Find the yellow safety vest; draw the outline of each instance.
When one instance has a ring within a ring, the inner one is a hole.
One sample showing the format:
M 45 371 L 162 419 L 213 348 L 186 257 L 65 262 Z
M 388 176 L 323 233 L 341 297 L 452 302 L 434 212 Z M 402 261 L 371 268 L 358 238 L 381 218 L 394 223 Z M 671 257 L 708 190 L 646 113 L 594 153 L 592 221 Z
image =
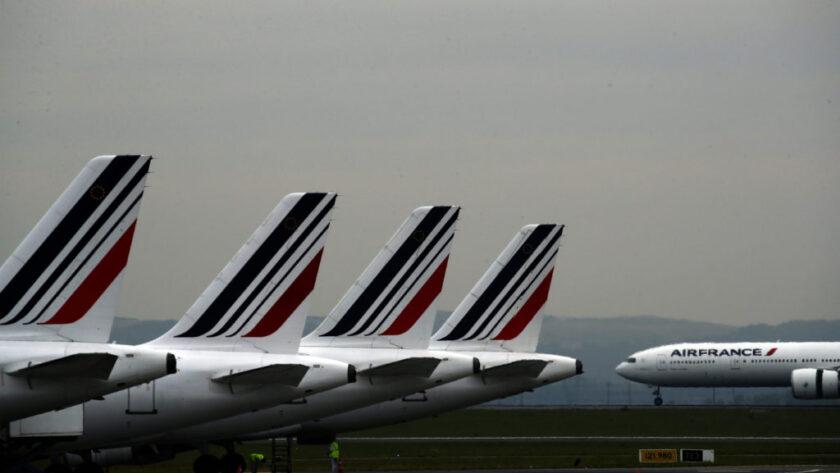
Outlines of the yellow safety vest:
M 333 458 L 337 459 L 340 458 L 339 450 L 339 446 L 337 441 L 333 441 L 330 445 L 330 447 L 329 458 Z

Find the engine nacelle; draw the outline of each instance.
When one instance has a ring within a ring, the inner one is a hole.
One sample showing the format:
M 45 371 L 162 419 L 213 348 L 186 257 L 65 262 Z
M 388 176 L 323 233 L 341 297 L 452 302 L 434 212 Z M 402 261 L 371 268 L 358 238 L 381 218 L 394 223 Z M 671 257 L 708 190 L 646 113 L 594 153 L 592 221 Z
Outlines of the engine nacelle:
M 838 371 L 830 370 L 807 368 L 794 370 L 791 375 L 791 384 L 794 397 L 801 399 L 831 399 L 840 398 L 840 383 L 838 380 Z
M 168 460 L 174 458 L 179 451 L 187 450 L 190 448 L 176 448 L 168 446 L 140 445 L 140 446 L 99 449 L 78 453 L 66 453 L 65 458 L 68 465 L 73 466 L 77 466 L 86 462 L 91 462 L 104 467 L 116 465 L 143 465 Z

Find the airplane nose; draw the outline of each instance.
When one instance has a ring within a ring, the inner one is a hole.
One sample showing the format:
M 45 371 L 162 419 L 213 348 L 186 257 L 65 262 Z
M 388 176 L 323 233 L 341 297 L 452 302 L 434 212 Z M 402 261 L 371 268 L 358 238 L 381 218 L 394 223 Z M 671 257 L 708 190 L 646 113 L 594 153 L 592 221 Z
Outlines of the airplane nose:
M 576 374 L 582 374 L 583 372 L 583 366 L 581 360 L 576 360 Z
M 624 377 L 625 377 L 625 373 L 627 368 L 627 364 L 626 362 L 622 362 L 618 365 L 617 365 L 615 369 L 616 373 Z

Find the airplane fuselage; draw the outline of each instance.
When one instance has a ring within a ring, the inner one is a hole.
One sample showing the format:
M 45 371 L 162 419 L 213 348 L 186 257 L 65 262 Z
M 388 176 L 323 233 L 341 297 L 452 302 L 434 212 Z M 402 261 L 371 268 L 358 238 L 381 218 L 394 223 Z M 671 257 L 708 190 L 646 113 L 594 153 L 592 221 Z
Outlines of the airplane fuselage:
M 106 396 L 103 400 L 88 401 L 85 405 L 84 434 L 71 444 L 61 444 L 60 450 L 73 450 L 83 448 L 130 445 L 152 441 L 165 435 L 172 430 L 215 419 L 290 401 L 347 383 L 349 366 L 333 360 L 309 356 L 270 354 L 251 352 L 222 352 L 172 349 L 178 361 L 178 372 L 165 378 Z M 309 367 L 297 384 L 278 383 L 269 376 L 230 382 L 224 381 L 227 373 L 243 370 L 253 370 L 278 364 L 291 365 L 299 364 Z
M 565 356 L 530 353 L 506 352 L 478 352 L 473 354 L 480 356 L 483 370 L 479 373 L 470 375 L 454 381 L 406 396 L 347 411 L 321 419 L 311 420 L 302 424 L 272 431 L 256 432 L 242 439 L 257 439 L 296 434 L 299 438 L 320 438 L 323 433 L 332 434 L 393 424 L 435 415 L 505 397 L 569 378 L 582 372 L 582 364 L 577 360 Z M 505 366 L 538 360 L 546 363 L 538 372 L 528 372 L 528 367 L 515 366 L 521 374 L 501 371 Z
M 247 433 L 292 425 L 409 394 L 435 385 L 449 382 L 473 373 L 473 358 L 464 355 L 423 350 L 403 349 L 301 347 L 301 351 L 312 355 L 335 358 L 352 364 L 358 368 L 358 381 L 307 397 L 305 402 L 281 404 L 277 401 L 274 407 L 255 412 L 251 412 L 223 419 L 217 416 L 217 420 L 171 432 L 158 442 L 174 443 L 235 438 Z M 413 358 L 431 358 L 440 359 L 439 363 L 429 376 L 406 373 L 390 373 L 376 374 L 375 368 Z
M 65 407 L 156 379 L 175 369 L 174 359 L 164 350 L 155 350 L 133 346 L 100 343 L 33 341 L 3 341 L 0 345 L 0 424 L 10 421 Z M 85 366 L 83 361 L 60 365 L 48 372 L 16 375 L 16 372 L 27 373 L 25 368 L 52 361 L 60 362 L 76 355 L 101 355 L 101 353 L 115 357 L 109 370 L 93 364 Z
M 840 366 L 840 342 L 784 342 L 762 343 L 751 342 L 731 343 L 714 343 L 710 342 L 667 345 L 636 352 L 616 367 L 616 373 L 630 380 L 655 386 L 676 387 L 790 387 L 793 370 L 809 368 L 832 370 Z

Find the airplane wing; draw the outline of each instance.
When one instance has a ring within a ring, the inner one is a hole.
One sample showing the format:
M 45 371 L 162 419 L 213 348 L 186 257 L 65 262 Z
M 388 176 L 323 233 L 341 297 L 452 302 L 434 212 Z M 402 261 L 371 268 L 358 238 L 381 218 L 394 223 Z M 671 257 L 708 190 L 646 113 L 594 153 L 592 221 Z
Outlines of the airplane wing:
M 390 363 L 383 365 L 376 366 L 361 371 L 362 374 L 366 374 L 372 376 L 410 376 L 429 377 L 437 367 L 441 360 L 433 357 L 413 357 Z
M 221 383 L 242 384 L 282 384 L 292 386 L 297 386 L 309 369 L 309 366 L 300 364 L 271 364 L 260 368 L 239 370 L 233 369 L 217 374 L 212 377 L 212 381 Z
M 68 378 L 75 377 L 107 380 L 119 356 L 108 353 L 80 353 L 59 358 L 50 359 L 30 360 L 14 363 L 6 366 L 5 370 L 10 376 L 37 378 Z
M 530 360 L 521 360 L 497 366 L 483 370 L 481 374 L 487 377 L 503 377 L 522 376 L 536 378 L 542 371 L 549 362 L 545 360 L 534 359 Z

